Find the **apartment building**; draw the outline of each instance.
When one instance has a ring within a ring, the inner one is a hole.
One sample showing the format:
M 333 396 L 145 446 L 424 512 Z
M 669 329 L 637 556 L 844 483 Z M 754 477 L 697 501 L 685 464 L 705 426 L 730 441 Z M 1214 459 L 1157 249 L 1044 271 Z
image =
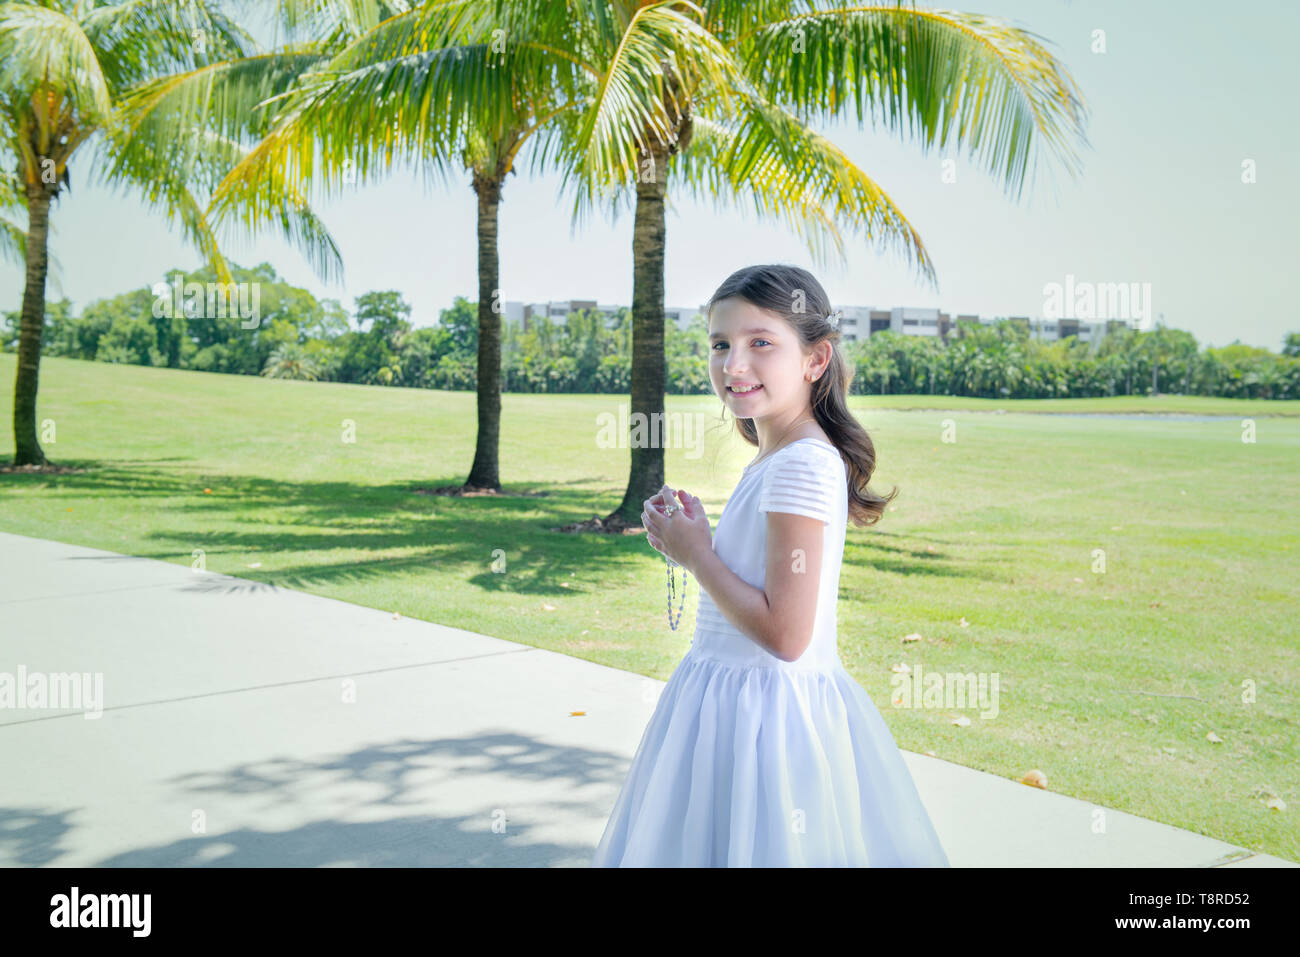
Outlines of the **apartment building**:
M 1122 320 L 1083 321 L 1075 319 L 1038 319 L 1020 316 L 1004 317 L 981 317 L 975 314 L 960 314 L 953 316 L 936 308 L 898 306 L 882 310 L 868 306 L 846 306 L 842 307 L 841 335 L 844 342 L 862 341 L 879 332 L 890 330 L 899 334 L 947 338 L 956 332 L 957 322 L 974 322 L 987 326 L 1000 321 L 1023 323 L 1033 338 L 1040 341 L 1054 341 L 1074 335 L 1082 342 L 1098 342 L 1112 325 L 1127 326 Z M 552 320 L 562 319 L 571 312 L 586 309 L 593 310 L 611 320 L 623 306 L 616 304 L 600 304 L 593 300 L 564 300 L 544 302 L 510 301 L 506 303 L 505 318 L 526 328 L 533 316 L 545 316 Z M 665 309 L 666 317 L 673 320 L 680 329 L 685 330 L 697 314 L 705 314 L 705 305 L 697 307 L 670 307 Z
M 620 309 L 631 307 L 618 304 L 601 304 L 594 300 L 564 300 L 540 302 L 506 301 L 504 315 L 505 320 L 516 323 L 526 330 L 533 316 L 543 316 L 553 320 L 562 320 L 572 312 L 591 310 L 603 316 L 607 321 L 613 319 Z M 680 328 L 685 329 L 696 314 L 702 312 L 703 308 L 683 307 L 667 307 L 665 311 L 666 316 L 674 320 Z

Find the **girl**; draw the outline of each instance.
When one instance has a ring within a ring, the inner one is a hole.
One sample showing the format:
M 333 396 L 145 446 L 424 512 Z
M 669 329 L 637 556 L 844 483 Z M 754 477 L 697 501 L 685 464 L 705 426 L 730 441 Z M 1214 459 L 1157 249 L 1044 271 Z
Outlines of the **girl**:
M 708 303 L 711 382 L 747 442 L 758 447 L 712 532 L 701 501 L 691 494 L 666 488 L 647 502 L 643 517 L 650 545 L 694 575 L 701 589 L 692 645 L 664 687 L 592 860 L 594 866 L 949 866 L 946 856 L 891 733 L 864 689 L 844 670 L 837 651 L 836 603 L 848 516 L 860 526 L 876 522 L 897 490 L 884 499 L 866 489 L 875 466 L 874 444 L 847 408 L 845 395 L 851 375 L 838 348 L 838 325 L 821 284 L 803 268 L 764 264 L 738 270 L 720 286 Z

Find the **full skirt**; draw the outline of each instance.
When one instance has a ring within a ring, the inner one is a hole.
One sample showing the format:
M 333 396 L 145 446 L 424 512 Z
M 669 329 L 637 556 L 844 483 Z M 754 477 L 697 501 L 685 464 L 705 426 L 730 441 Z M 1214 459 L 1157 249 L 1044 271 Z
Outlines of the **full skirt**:
M 865 690 L 840 665 L 823 671 L 738 666 L 697 655 L 688 651 L 670 678 L 647 725 L 593 859 L 592 866 L 631 867 L 950 866 L 891 732 Z

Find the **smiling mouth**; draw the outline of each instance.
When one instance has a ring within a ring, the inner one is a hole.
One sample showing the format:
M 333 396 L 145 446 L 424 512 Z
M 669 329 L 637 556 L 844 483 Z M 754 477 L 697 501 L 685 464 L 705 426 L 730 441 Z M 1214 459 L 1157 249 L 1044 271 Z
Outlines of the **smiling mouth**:
M 759 391 L 763 388 L 760 384 L 747 389 L 737 390 L 730 386 L 727 386 L 728 391 L 733 394 L 742 395 L 747 395 Z

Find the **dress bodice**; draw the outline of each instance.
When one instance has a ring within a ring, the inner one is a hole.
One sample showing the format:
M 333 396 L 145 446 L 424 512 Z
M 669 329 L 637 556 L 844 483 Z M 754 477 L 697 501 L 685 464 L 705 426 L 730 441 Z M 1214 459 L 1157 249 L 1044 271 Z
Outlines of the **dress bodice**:
M 724 616 L 702 588 L 690 653 L 740 667 L 762 667 L 792 670 L 827 670 L 839 665 L 836 606 L 847 524 L 848 489 L 847 464 L 835 447 L 817 438 L 802 438 L 746 468 L 713 530 L 713 550 L 728 568 L 753 587 L 764 588 L 766 575 L 766 511 L 792 512 L 823 520 L 823 547 L 813 639 L 801 657 L 792 663 L 781 660 L 742 632 Z

